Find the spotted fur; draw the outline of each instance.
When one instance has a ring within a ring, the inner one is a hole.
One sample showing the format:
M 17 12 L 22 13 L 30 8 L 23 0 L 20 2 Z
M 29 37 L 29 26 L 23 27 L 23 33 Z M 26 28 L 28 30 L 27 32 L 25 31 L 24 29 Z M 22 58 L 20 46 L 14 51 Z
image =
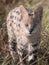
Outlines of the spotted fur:
M 28 55 L 24 61 L 24 63 L 23 61 L 20 65 L 26 64 L 24 65 L 30 65 L 30 63 L 31 63 L 36 59 L 34 58 L 38 58 L 36 57 L 37 53 L 36 55 L 37 50 L 37 46 L 40 41 L 40 37 L 41 27 L 41 21 L 40 23 L 42 16 L 42 7 L 36 8 L 38 9 L 34 12 L 30 12 L 29 14 L 29 10 L 27 10 L 23 5 L 19 5 L 21 6 L 17 7 L 10 11 L 7 17 L 7 29 L 8 37 L 9 47 L 10 53 L 14 61 L 16 61 L 17 56 L 18 57 L 21 63 L 22 58 L 23 59 L 28 53 Z

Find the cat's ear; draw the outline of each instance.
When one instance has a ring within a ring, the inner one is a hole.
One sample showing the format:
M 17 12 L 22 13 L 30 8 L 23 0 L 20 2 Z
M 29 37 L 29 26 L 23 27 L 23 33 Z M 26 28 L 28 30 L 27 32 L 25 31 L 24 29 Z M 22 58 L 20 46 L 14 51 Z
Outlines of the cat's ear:
M 35 12 L 35 19 L 38 19 L 36 20 L 41 21 L 43 14 L 43 8 L 44 7 L 40 6 L 35 10 L 34 14 Z
M 22 18 L 24 18 L 28 17 L 28 12 L 24 6 L 22 5 L 20 5 L 20 10 Z
M 29 17 L 33 18 L 31 19 L 35 18 L 35 14 L 33 10 L 32 12 L 29 8 L 27 11 L 27 7 L 26 9 L 22 4 L 20 7 L 20 10 L 23 18 L 25 19 Z M 30 11 L 29 12 L 29 10 L 30 10 Z

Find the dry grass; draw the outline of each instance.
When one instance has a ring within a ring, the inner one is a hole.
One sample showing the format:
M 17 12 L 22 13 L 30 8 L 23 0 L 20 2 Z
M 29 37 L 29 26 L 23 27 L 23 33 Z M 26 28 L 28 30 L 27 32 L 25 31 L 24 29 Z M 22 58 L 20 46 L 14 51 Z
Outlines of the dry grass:
M 7 0 L 0 0 L 0 65 L 12 65 L 12 64 L 11 60 L 12 61 L 11 57 L 9 53 L 8 46 L 7 37 L 8 39 L 7 35 L 6 26 L 6 22 L 5 24 L 7 14 L 11 9 L 21 4 L 23 4 L 28 7 L 32 8 L 33 10 L 36 9 L 36 6 L 37 8 L 40 3 L 43 7 L 43 13 L 42 26 L 41 39 L 41 41 L 39 47 L 38 60 L 34 62 L 38 62 L 38 65 L 49 65 L 49 0 L 32 0 L 32 3 L 31 0 L 30 1 L 26 0 L 21 0 L 21 1 L 17 3 L 18 2 L 12 3 L 8 3 L 7 5 L 5 1 Z

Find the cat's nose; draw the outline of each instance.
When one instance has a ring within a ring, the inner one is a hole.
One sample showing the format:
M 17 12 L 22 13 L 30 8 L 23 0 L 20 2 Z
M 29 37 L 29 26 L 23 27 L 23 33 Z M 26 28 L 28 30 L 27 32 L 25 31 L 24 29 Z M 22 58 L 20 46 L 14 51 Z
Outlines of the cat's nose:
M 33 29 L 32 27 L 29 31 L 30 35 L 31 33 L 32 35 Z

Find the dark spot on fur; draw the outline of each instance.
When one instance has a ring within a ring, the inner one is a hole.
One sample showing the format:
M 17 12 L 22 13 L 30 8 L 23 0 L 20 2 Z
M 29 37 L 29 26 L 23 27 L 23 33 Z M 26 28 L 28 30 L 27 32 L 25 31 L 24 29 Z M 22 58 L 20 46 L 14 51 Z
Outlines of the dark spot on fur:
M 14 22 L 14 24 L 15 24 L 15 23 Z
M 12 25 L 10 22 L 10 27 Z
M 12 21 L 13 23 L 13 20 Z
M 19 29 L 16 30 L 19 31 Z
M 19 16 L 20 12 L 18 11 L 15 11 Z
M 17 40 L 20 41 L 20 39 Z
M 17 25 L 20 27 L 20 24 Z
M 9 18 L 8 21 L 10 21 Z
M 11 15 L 10 18 L 12 19 L 14 16 Z
M 15 18 L 16 20 L 16 15 Z

